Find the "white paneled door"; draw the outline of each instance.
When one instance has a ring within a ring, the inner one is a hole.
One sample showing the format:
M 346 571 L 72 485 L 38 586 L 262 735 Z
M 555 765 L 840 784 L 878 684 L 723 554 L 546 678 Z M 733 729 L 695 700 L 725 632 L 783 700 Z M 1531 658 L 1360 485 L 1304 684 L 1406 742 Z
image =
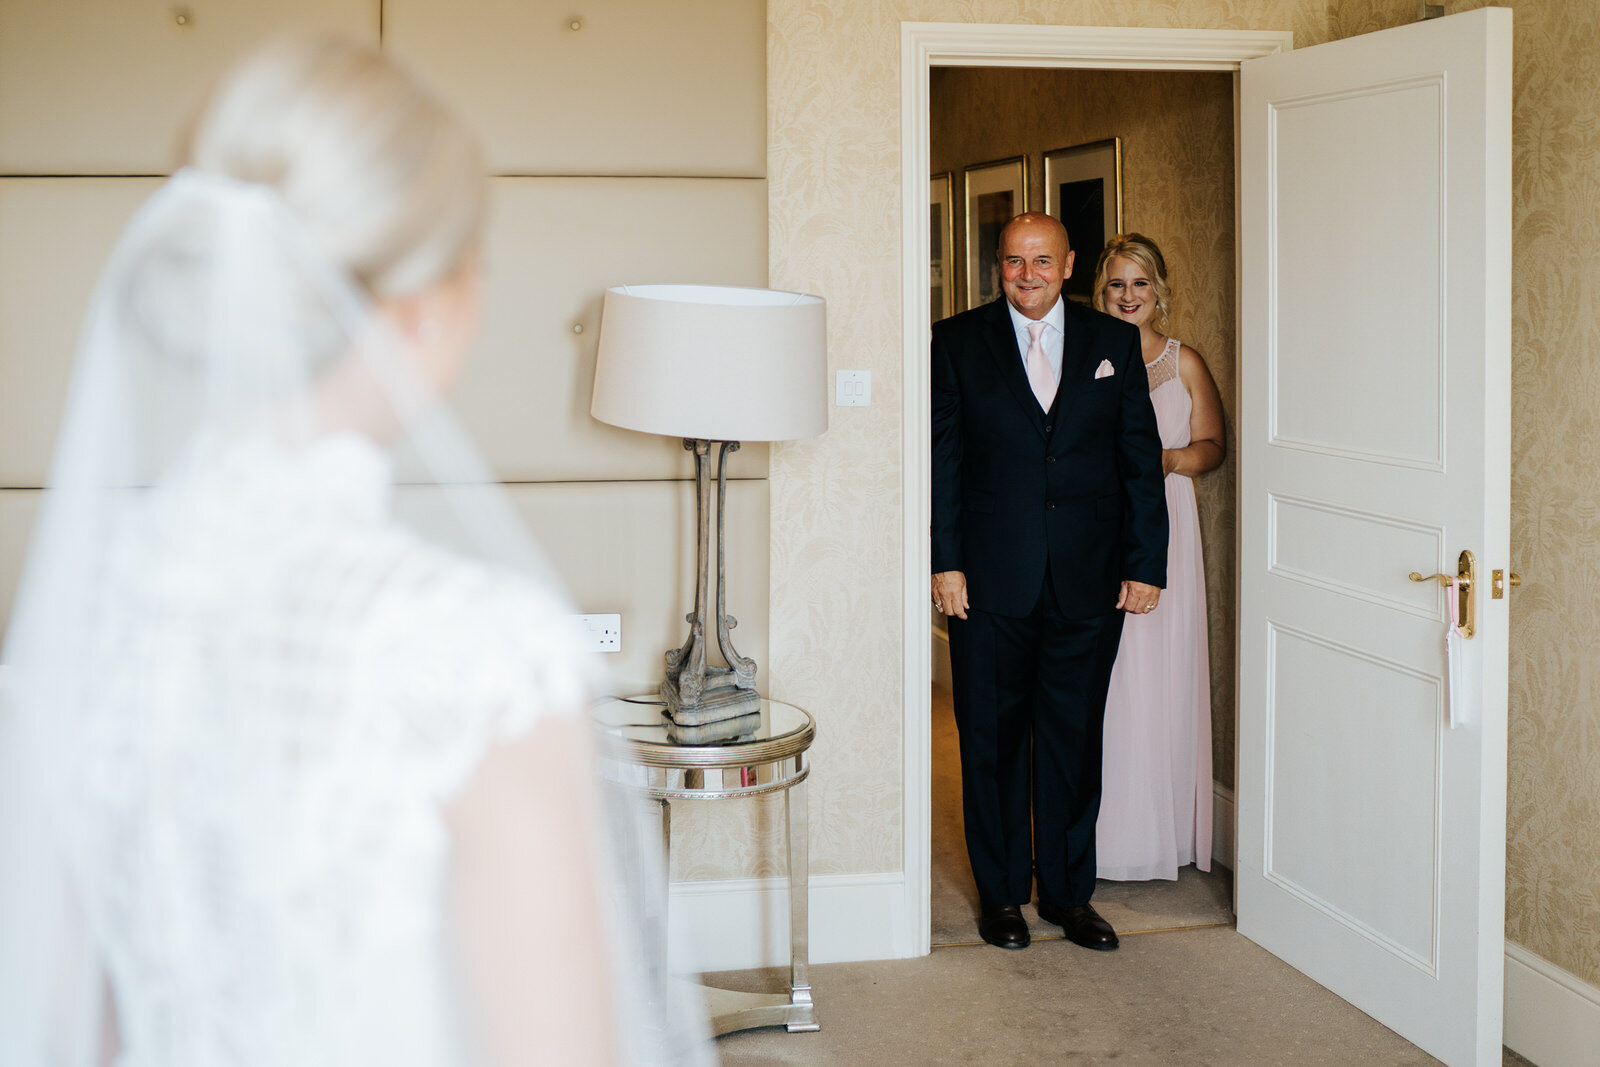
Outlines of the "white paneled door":
M 1511 11 L 1490 8 L 1243 63 L 1241 75 L 1242 338 L 1238 910 L 1240 931 L 1448 1064 L 1498 1064 L 1501 1057 L 1509 560 Z M 1435 582 L 1411 582 L 1408 572 L 1456 574 L 1463 549 L 1475 556 L 1474 633 L 1447 656 L 1445 614 L 1463 599 Z

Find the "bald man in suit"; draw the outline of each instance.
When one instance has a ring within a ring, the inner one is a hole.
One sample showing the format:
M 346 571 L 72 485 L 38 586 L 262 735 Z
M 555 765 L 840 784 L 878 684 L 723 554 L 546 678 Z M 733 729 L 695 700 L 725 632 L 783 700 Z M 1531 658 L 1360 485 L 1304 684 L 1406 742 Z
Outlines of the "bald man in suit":
M 980 900 L 979 931 L 985 941 L 1006 948 L 1026 948 L 1030 934 L 1020 906 L 1030 901 L 1036 873 L 1039 917 L 1063 927 L 1068 940 L 1096 950 L 1116 949 L 1117 934 L 1092 907 L 1105 700 L 1125 613 L 1152 611 L 1165 584 L 1167 529 L 1161 449 L 1136 327 L 1061 298 L 1075 260 L 1062 225 L 1049 215 L 1026 212 L 1003 229 L 998 253 L 1003 298 L 935 324 L 932 345 L 932 595 L 935 609 L 948 616 L 955 705 L 961 755 L 966 841 Z

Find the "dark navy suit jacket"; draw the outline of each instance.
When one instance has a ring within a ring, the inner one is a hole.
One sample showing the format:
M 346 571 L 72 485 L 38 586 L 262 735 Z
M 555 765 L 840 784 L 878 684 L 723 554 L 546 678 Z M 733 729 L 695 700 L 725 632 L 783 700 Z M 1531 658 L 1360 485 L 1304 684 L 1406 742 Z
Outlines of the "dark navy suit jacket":
M 1165 587 L 1168 532 L 1160 443 L 1136 327 L 1066 300 L 1062 376 L 1050 413 L 1042 412 L 1027 380 L 1012 320 L 1002 299 L 934 324 L 932 348 L 932 572 L 964 571 L 971 607 L 1007 617 L 1024 617 L 1038 601 L 1048 562 L 1059 607 L 1067 618 L 1087 618 L 1113 611 L 1124 579 Z M 1103 360 L 1110 363 L 1110 376 L 1094 377 Z

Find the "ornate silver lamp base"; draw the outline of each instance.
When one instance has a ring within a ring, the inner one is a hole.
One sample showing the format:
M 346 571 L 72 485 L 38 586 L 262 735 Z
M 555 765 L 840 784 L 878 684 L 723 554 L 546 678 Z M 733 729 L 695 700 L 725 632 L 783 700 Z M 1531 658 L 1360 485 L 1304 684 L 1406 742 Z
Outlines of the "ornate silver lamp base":
M 671 720 L 680 725 L 702 725 L 742 716 L 758 709 L 761 696 L 752 688 L 739 688 L 732 684 L 702 690 L 698 698 L 689 703 L 685 701 L 676 682 L 670 675 L 661 685 L 660 693 L 665 700 Z
M 691 628 L 683 646 L 665 653 L 666 677 L 660 689 L 669 719 L 681 726 L 700 726 L 748 714 L 759 708 L 760 697 L 755 688 L 756 661 L 739 653 L 732 644 L 730 632 L 738 622 L 725 611 L 725 550 L 726 470 L 727 454 L 739 450 L 739 442 L 684 438 L 683 446 L 694 454 L 697 492 L 697 580 L 694 610 L 685 617 Z M 711 603 L 711 547 L 713 510 L 715 514 L 715 623 L 717 646 L 728 666 L 707 664 L 708 609 Z M 714 502 L 711 494 L 710 455 L 713 445 L 717 446 L 717 488 Z

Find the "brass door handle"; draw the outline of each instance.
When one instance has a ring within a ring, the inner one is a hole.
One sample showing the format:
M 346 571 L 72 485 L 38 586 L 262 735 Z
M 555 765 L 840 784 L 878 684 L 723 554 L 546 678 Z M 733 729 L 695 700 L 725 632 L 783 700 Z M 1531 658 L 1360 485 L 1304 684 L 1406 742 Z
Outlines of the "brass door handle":
M 1446 586 L 1455 583 L 1457 598 L 1453 613 L 1452 624 L 1458 627 L 1463 638 L 1471 638 L 1475 631 L 1476 577 L 1475 555 L 1469 550 L 1463 550 L 1458 558 L 1457 575 L 1434 574 L 1425 576 L 1416 571 L 1409 572 L 1408 577 L 1412 582 L 1426 582 L 1436 580 Z M 1521 580 L 1513 575 L 1513 585 Z

